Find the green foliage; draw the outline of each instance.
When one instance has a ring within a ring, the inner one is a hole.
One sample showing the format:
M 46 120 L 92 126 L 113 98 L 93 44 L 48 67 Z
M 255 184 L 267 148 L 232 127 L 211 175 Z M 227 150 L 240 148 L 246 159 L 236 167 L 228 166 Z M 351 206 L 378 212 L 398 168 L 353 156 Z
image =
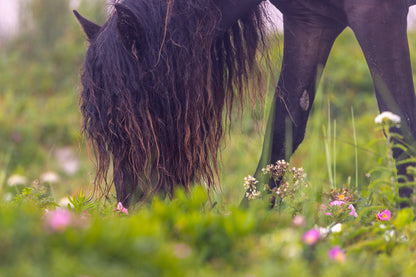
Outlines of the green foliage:
M 97 204 L 93 200 L 93 196 L 92 194 L 86 195 L 84 195 L 84 193 L 82 189 L 80 189 L 82 190 L 73 197 L 68 196 L 68 198 L 69 202 L 67 206 L 69 209 L 73 208 L 76 213 L 80 214 L 88 212 L 97 208 Z
M 263 139 L 262 131 L 249 113 L 245 113 L 240 124 L 236 122 L 232 125 L 222 153 L 221 191 L 207 193 L 202 187 L 194 187 L 190 193 L 177 191 L 173 200 L 155 199 L 129 209 L 129 215 L 114 211 L 115 199 L 111 196 L 103 202 L 91 197 L 93 169 L 79 131 L 81 118 L 78 109 L 78 77 L 85 51 L 85 36 L 67 7 L 68 1 L 34 0 L 25 9 L 30 28 L 0 48 L 0 192 L 0 276 L 255 276 L 414 276 L 416 269 L 414 207 L 398 210 L 398 177 L 391 156 L 391 147 L 380 129 L 374 126 L 374 115 L 378 113 L 370 75 L 359 47 L 351 31 L 346 31 L 336 42 L 320 83 L 304 141 L 290 161 L 292 167 L 302 167 L 307 174 L 307 185 L 297 190 L 296 177 L 286 176 L 287 188 L 293 192 L 282 198 L 276 198 L 272 209 L 270 201 L 271 191 L 258 199 L 250 200 L 247 209 L 237 207 L 244 196 L 243 177 L 254 172 L 260 155 Z M 80 165 L 79 170 L 69 174 L 60 166 L 55 151 L 66 146 L 76 152 Z M 100 1 L 81 1 L 81 11 L 95 22 L 103 23 L 105 5 Z M 277 70 L 270 78 L 269 90 L 262 120 L 265 127 L 276 82 Z M 301 240 L 305 232 L 312 229 L 321 229 L 320 239 L 312 246 Z M 282 49 L 281 36 L 275 36 L 272 55 L 273 63 L 280 65 Z M 46 170 L 56 172 L 61 178 L 56 184 L 44 182 L 41 177 Z M 342 254 L 334 261 L 327 253 L 336 246 L 340 246 L 346 258 L 342 263 Z M 393 213 L 389 221 L 377 221 L 377 215 L 386 209 Z M 25 177 L 25 182 L 10 186 L 13 174 Z M 410 48 L 413 54 L 415 47 L 415 34 L 410 34 Z M 330 205 L 343 197 L 348 205 Z M 70 204 L 55 203 L 63 196 L 68 199 Z M 350 203 L 356 209 L 357 217 L 351 215 Z M 409 168 L 409 173 L 416 176 L 416 168 Z M 355 112 L 351 121 L 351 108 Z M 327 167 L 327 156 L 331 159 Z

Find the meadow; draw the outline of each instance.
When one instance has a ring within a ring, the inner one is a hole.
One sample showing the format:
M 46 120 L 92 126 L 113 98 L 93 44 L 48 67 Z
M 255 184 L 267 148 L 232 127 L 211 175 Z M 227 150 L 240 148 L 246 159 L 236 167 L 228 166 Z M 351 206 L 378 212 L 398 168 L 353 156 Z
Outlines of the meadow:
M 357 42 L 350 30 L 346 30 L 336 42 L 322 76 L 304 141 L 287 165 L 265 169 L 266 173 L 284 172 L 285 186 L 270 208 L 270 194 L 248 176 L 253 174 L 261 153 L 264 131 L 279 67 L 269 75 L 269 92 L 263 114 L 258 122 L 247 108 L 240 119 L 237 114 L 223 143 L 221 166 L 221 190 L 209 193 L 199 184 L 190 192 L 177 191 L 173 199 L 155 198 L 126 210 L 118 205 L 113 191 L 106 197 L 93 196 L 94 161 L 80 132 L 81 118 L 78 106 L 79 76 L 87 44 L 80 28 L 68 8 L 68 1 L 34 0 L 22 13 L 22 31 L 0 46 L 0 276 L 299 276 L 416 276 L 416 227 L 413 202 L 410 208 L 398 209 L 398 181 L 390 153 L 391 146 L 383 134 L 384 125 L 374 123 L 378 112 L 370 74 Z M 99 1 L 81 1 L 80 12 L 97 22 L 104 22 L 104 8 Z M 273 62 L 280 65 L 282 52 L 282 37 L 276 34 L 271 52 Z M 413 65 L 416 60 L 416 34 L 408 33 Z M 239 207 L 247 192 L 252 199 L 247 208 Z

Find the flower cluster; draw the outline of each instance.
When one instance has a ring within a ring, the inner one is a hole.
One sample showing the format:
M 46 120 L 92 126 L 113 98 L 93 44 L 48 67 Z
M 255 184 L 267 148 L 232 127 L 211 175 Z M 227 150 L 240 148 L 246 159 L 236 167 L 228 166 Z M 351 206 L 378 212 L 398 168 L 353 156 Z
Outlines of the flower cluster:
M 305 185 L 306 188 L 308 186 L 305 182 L 306 175 L 304 172 L 303 168 L 289 167 L 289 163 L 283 160 L 279 160 L 273 165 L 268 165 L 262 169 L 263 174 L 269 174 L 275 182 L 277 186 L 270 190 L 274 194 L 280 199 L 283 199 L 289 196 L 293 198 L 295 194 L 298 190 L 301 185 Z
M 302 239 L 303 243 L 307 244 L 305 245 L 313 246 L 318 243 L 318 242 L 325 234 L 323 235 L 320 229 L 314 228 L 312 229 L 307 231 L 303 234 Z M 346 255 L 344 251 L 341 247 L 337 246 L 335 246 L 328 251 L 328 257 L 332 260 L 340 263 L 344 263 L 346 260 Z M 340 232 L 341 225 L 342 224 L 337 224 L 338 226 Z
M 13 186 L 26 185 L 27 181 L 27 178 L 24 176 L 16 174 L 15 174 L 11 176 L 10 176 L 7 181 L 7 184 L 12 187 Z
M 329 206 L 322 204 L 322 208 L 325 212 L 326 215 L 331 216 L 335 216 L 335 217 L 343 215 L 347 211 L 349 216 L 359 217 L 353 204 L 354 200 L 354 197 L 352 192 L 345 188 L 341 189 L 331 189 L 329 193 L 325 196 L 330 200 Z
M 286 161 L 282 160 L 278 160 L 275 165 L 267 165 L 266 168 L 263 168 L 262 171 L 265 174 L 269 174 L 273 178 L 276 180 L 282 178 L 286 172 L 286 171 L 289 166 L 289 165 Z
M 349 204 L 348 207 L 349 211 L 350 209 L 349 215 L 356 217 L 358 216 L 358 215 L 353 204 Z M 338 200 L 337 200 L 330 202 L 330 207 L 339 206 L 344 206 L 342 205 L 347 204 L 346 202 Z M 333 214 L 329 212 L 328 212 L 325 214 L 330 216 Z
M 70 211 L 66 209 L 58 209 L 50 211 L 46 209 L 43 217 L 45 230 L 52 233 L 58 233 L 63 232 L 69 227 L 76 227 L 80 228 L 85 227 L 87 221 L 85 220 L 88 218 L 87 211 L 80 217 Z
M 348 189 L 344 187 L 340 189 L 331 189 L 328 195 L 327 195 L 330 200 L 335 201 L 339 201 L 348 202 L 350 203 L 354 201 L 354 197 L 353 193 L 348 190 Z
M 117 212 L 117 211 L 121 213 L 119 214 L 124 214 L 128 215 L 128 209 L 124 207 L 122 203 L 120 201 L 114 209 L 115 212 Z
M 395 126 L 400 126 L 401 119 L 400 116 L 388 111 L 385 111 L 378 115 L 375 119 L 375 123 L 378 124 L 385 124 Z
M 257 190 L 257 186 L 258 182 L 255 178 L 249 175 L 249 176 L 244 178 L 244 188 L 246 191 L 246 192 L 245 196 L 250 200 L 258 198 L 261 194 L 259 190 Z

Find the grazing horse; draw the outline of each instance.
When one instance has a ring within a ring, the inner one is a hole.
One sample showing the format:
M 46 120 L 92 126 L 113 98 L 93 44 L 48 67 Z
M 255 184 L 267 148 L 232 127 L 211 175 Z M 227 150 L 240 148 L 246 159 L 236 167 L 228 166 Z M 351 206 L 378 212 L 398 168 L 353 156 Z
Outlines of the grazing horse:
M 223 112 L 230 114 L 235 98 L 241 104 L 244 97 L 262 99 L 261 90 L 253 89 L 248 96 L 243 89 L 252 88 L 247 80 L 250 74 L 259 74 L 254 51 L 263 47 L 264 24 L 262 14 L 262 0 L 125 0 L 115 4 L 115 10 L 104 25 L 100 26 L 75 13 L 90 41 L 82 76 L 81 109 L 84 119 L 83 128 L 95 151 L 99 163 L 96 183 L 105 180 L 112 160 L 114 181 L 118 200 L 125 205 L 155 191 L 171 192 L 177 184 L 187 187 L 194 181 L 206 183 L 210 188 L 214 183 L 214 177 L 217 173 L 217 154 L 224 127 Z M 401 133 L 408 144 L 413 143 L 416 133 L 416 104 L 406 30 L 408 6 L 416 4 L 416 0 L 270 0 L 283 13 L 284 29 L 284 48 L 281 74 L 277 86 L 269 120 L 271 128 L 263 149 L 272 149 L 263 152 L 258 168 L 281 159 L 288 159 L 303 140 L 307 121 L 315 95 L 316 83 L 325 64 L 334 41 L 347 26 L 352 29 L 363 51 L 372 75 L 380 111 L 392 111 L 402 118 L 401 128 L 393 130 Z M 394 150 L 395 159 L 405 159 L 406 154 L 399 150 Z M 410 197 L 412 188 L 402 188 L 399 195 Z M 398 166 L 398 174 L 405 174 L 406 164 Z
M 90 44 L 85 59 L 81 80 L 80 108 L 83 116 L 83 131 L 96 156 L 97 163 L 96 188 L 106 193 L 112 187 L 106 181 L 111 166 L 118 201 L 127 206 L 155 192 L 172 194 L 176 185 L 188 189 L 193 182 L 205 183 L 209 188 L 215 187 L 218 175 L 217 158 L 226 125 L 230 119 L 233 106 L 242 107 L 248 97 L 254 106 L 263 98 L 261 88 L 257 86 L 260 75 L 260 66 L 257 60 L 257 51 L 262 48 L 264 27 L 262 8 L 258 3 L 243 3 L 244 10 L 223 17 L 223 10 L 235 10 L 240 4 L 236 2 L 210 0 L 125 0 L 116 2 L 107 22 L 101 26 L 90 21 L 75 13 L 88 38 Z
M 269 118 L 271 126 L 270 137 L 264 140 L 271 143 L 271 151 L 263 152 L 257 171 L 266 164 L 282 159 L 288 159 L 303 140 L 310 110 L 315 97 L 317 80 L 324 67 L 333 43 L 340 33 L 347 27 L 352 29 L 362 49 L 372 76 L 380 112 L 391 111 L 399 115 L 402 120 L 400 129 L 391 130 L 402 134 L 407 145 L 413 145 L 416 137 L 416 99 L 414 89 L 407 36 L 407 16 L 409 6 L 414 5 L 416 1 L 397 0 L 273 0 L 271 2 L 283 13 L 284 33 L 284 48 L 281 74 L 277 85 L 272 113 Z M 403 187 L 398 190 L 401 197 L 410 198 L 413 189 L 409 187 Z M 399 149 L 394 149 L 393 154 L 396 159 L 405 160 L 407 154 Z M 406 175 L 406 163 L 397 167 L 399 175 Z M 407 206 L 406 199 L 400 206 Z

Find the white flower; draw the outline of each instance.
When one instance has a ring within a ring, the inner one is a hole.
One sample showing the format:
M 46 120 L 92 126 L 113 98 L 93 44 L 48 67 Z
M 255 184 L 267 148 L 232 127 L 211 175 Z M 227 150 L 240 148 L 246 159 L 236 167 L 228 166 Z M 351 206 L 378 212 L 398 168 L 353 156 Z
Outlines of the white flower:
M 387 242 L 392 240 L 393 238 L 394 240 L 395 232 L 394 230 L 387 230 L 386 232 L 385 230 L 384 237 L 384 238 Z
M 377 124 L 381 124 L 384 122 L 390 122 L 394 124 L 400 124 L 401 120 L 400 116 L 397 115 L 391 112 L 387 111 L 385 111 L 378 115 L 375 119 L 375 123 Z
M 27 178 L 24 176 L 15 174 L 15 175 L 10 176 L 7 181 L 8 185 L 10 186 L 25 185 L 27 182 Z
M 317 228 L 321 236 L 324 237 L 328 236 L 331 233 L 337 233 L 341 232 L 342 228 L 342 224 L 340 223 L 338 223 L 333 226 L 323 227 L 314 226 Z
M 59 182 L 59 175 L 56 173 L 51 171 L 43 173 L 40 177 L 40 179 L 42 183 L 46 183 L 55 184 Z
M 59 203 L 59 206 L 63 208 L 67 208 L 68 207 L 68 203 L 72 209 L 73 207 L 74 209 L 74 205 L 69 201 L 68 197 L 64 197 L 60 199 L 58 205 Z
M 335 224 L 331 229 L 332 234 L 333 233 L 337 233 L 341 232 L 342 228 L 342 224 L 340 223 Z
M 325 227 L 320 227 L 316 225 L 315 226 L 314 228 L 318 230 L 320 234 L 321 237 L 325 237 L 329 234 L 330 230 L 330 228 L 329 227 L 323 228 Z

